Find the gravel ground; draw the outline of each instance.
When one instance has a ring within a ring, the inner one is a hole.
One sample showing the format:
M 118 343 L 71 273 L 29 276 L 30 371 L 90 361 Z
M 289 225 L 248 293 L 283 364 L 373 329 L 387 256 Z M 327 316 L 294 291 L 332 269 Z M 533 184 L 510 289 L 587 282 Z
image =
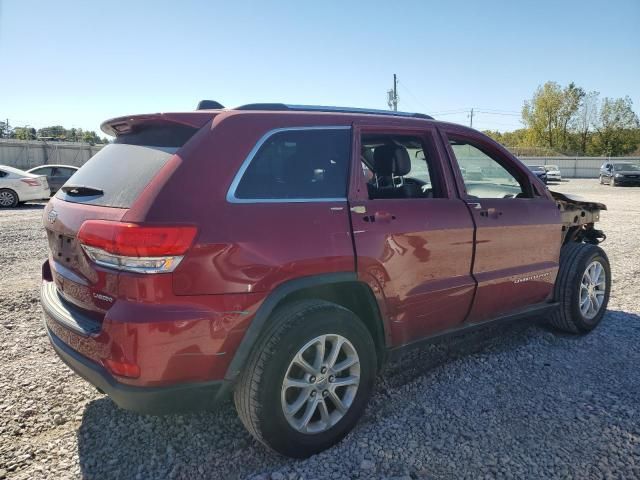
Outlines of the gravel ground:
M 581 478 L 640 478 L 640 301 L 637 293 L 640 288 L 638 228 L 640 224 L 640 189 L 599 186 L 595 180 L 575 180 L 552 188 L 582 195 L 609 205 L 600 225 L 609 237 L 604 244 L 612 263 L 613 289 L 608 312 L 599 328 L 589 335 L 580 337 L 558 334 L 544 327 L 529 323 L 482 332 L 452 343 L 417 352 L 386 369 L 363 420 L 340 445 L 304 461 L 294 461 L 267 452 L 244 431 L 230 403 L 211 413 L 158 417 L 141 416 L 121 410 L 70 371 L 54 356 L 43 331 L 38 300 L 40 265 L 46 254 L 45 237 L 41 225 L 42 204 L 0 212 L 0 256 L 3 273 L 0 289 L 0 478 L 224 478 L 296 479 L 331 478 Z

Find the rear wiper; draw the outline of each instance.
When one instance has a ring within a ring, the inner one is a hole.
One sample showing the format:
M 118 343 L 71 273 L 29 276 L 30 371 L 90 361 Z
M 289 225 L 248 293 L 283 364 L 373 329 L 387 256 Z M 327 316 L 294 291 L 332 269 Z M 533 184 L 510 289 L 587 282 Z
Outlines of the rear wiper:
M 67 194 L 73 196 L 84 196 L 103 195 L 104 193 L 102 189 L 97 188 L 89 186 L 81 185 L 66 185 L 61 188 L 62 191 Z

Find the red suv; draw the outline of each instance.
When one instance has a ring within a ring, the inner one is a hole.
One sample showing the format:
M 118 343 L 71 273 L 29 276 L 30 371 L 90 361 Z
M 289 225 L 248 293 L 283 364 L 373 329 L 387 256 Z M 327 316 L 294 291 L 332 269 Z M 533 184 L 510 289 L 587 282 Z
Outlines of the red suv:
M 194 112 L 126 116 L 106 121 L 101 128 L 117 138 L 85 164 L 48 203 L 43 218 L 51 253 L 43 266 L 42 303 L 47 331 L 56 353 L 74 370 L 124 408 L 151 414 L 207 407 L 231 390 L 241 420 L 254 436 L 276 452 L 304 458 L 336 443 L 354 427 L 370 396 L 380 367 L 409 348 L 494 321 L 545 315 L 557 327 L 575 333 L 590 332 L 605 315 L 611 279 L 608 257 L 597 245 L 605 236 L 593 226 L 604 206 L 549 192 L 530 170 L 497 143 L 470 128 L 435 121 L 424 114 L 260 103 L 227 110 L 213 101 Z

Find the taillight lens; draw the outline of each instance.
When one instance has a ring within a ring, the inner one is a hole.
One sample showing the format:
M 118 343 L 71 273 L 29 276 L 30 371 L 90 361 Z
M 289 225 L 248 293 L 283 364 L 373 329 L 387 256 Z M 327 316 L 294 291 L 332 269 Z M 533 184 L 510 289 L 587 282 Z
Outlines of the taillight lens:
M 175 269 L 194 240 L 197 230 L 195 226 L 153 226 L 130 223 L 99 220 L 88 220 L 83 223 L 78 233 L 78 239 L 85 251 L 92 260 L 103 266 L 142 273 L 156 273 L 169 272 Z
M 36 187 L 37 186 L 41 186 L 41 184 L 39 180 L 38 179 L 30 178 L 24 178 L 20 180 L 30 186 Z

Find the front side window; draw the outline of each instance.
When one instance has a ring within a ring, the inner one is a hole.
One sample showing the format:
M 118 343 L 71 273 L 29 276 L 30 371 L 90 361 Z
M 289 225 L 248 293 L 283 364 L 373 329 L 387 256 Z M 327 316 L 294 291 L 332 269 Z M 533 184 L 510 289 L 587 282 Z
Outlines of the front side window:
M 432 145 L 426 144 L 423 138 L 409 135 L 379 134 L 365 134 L 360 138 L 361 148 L 361 164 L 370 199 L 411 198 L 436 198 L 441 196 L 441 188 L 437 181 L 436 158 Z
M 520 198 L 525 197 L 525 190 L 515 176 L 511 173 L 496 160 L 468 141 L 463 139 L 450 138 L 449 142 L 455 156 L 463 178 L 468 197 L 475 198 Z
M 234 199 L 262 200 L 345 199 L 346 194 L 351 142 L 350 128 L 307 129 L 293 129 L 276 132 L 266 139 L 252 158 L 235 189 Z

